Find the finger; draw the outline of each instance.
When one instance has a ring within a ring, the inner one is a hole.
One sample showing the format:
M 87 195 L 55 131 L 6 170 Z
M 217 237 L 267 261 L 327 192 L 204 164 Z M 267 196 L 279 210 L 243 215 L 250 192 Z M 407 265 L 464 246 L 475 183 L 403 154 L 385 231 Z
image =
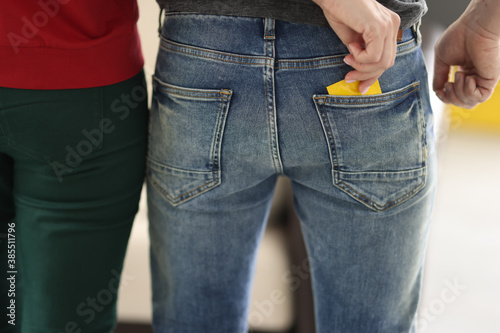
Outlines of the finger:
M 397 48 L 396 35 L 393 35 L 394 38 L 388 37 L 384 42 L 384 47 L 383 52 L 379 60 L 375 62 L 363 62 L 359 61 L 353 53 L 349 54 L 344 59 L 345 62 L 355 69 L 361 72 L 367 72 L 384 71 L 394 65 L 396 54 Z M 352 47 L 353 52 L 357 52 L 359 50 L 355 47 Z
M 448 82 L 450 67 L 449 65 L 443 62 L 436 57 L 434 63 L 433 87 L 433 90 L 437 92 L 438 91 L 443 91 L 446 82 Z
M 351 54 L 347 55 L 344 59 L 344 62 L 355 69 L 356 70 L 362 72 L 368 72 L 383 71 L 391 67 L 394 63 L 395 53 L 392 54 L 388 56 L 389 61 L 385 64 L 381 62 L 373 63 L 361 63 L 357 62 Z
M 453 92 L 457 97 L 463 104 L 460 106 L 467 108 L 472 108 L 481 103 L 486 101 L 492 94 L 492 90 L 487 89 L 479 86 L 473 75 L 467 75 L 461 72 L 457 72 L 455 75 L 455 82 L 453 85 Z
M 444 89 L 444 88 L 441 90 L 439 90 L 435 91 L 436 96 L 444 103 L 451 103 L 447 100 L 446 95 Z
M 447 82 L 441 90 L 436 90 L 435 92 L 437 96 L 443 103 L 452 104 L 461 107 L 468 108 L 472 108 L 478 104 L 483 102 L 488 99 L 489 95 L 485 88 L 484 92 L 481 87 L 477 87 L 475 79 L 471 76 L 467 76 L 465 80 L 465 94 L 467 95 L 466 104 L 460 97 L 459 99 L 456 86 L 457 80 L 455 83 Z
M 466 105 L 470 105 L 468 106 L 474 105 L 477 103 L 474 99 L 474 93 L 470 89 L 466 83 L 466 78 L 465 73 L 461 72 L 456 72 L 455 75 L 454 86 L 453 84 L 454 91 L 459 100 L 463 102 Z
M 365 43 L 364 47 L 358 43 L 352 43 L 348 46 L 352 54 L 358 63 L 375 63 L 379 62 L 383 54 L 384 44 L 384 38 L 372 31 L 370 31 L 363 34 L 363 39 Z
M 345 63 L 353 68 L 357 71 L 362 72 L 373 72 L 381 70 L 381 66 L 377 63 L 360 63 L 356 61 L 352 55 L 348 55 L 343 59 Z
M 365 49 L 359 54 L 360 62 L 364 62 L 368 63 L 373 62 L 379 62 L 383 60 L 383 56 L 386 51 L 386 35 L 381 33 L 377 33 L 375 29 L 371 29 L 362 35 L 365 41 L 366 45 Z
M 496 83 L 491 85 L 490 81 L 491 88 L 488 88 L 481 85 L 481 80 L 473 75 L 468 75 L 465 80 L 466 84 L 466 88 L 465 89 L 466 93 L 472 101 L 476 103 L 480 103 L 484 102 L 490 98 L 493 93 L 494 89 L 495 89 Z
M 378 46 L 372 46 L 372 44 L 367 44 L 363 50 L 358 45 L 350 48 L 354 50 L 351 52 L 358 63 L 378 63 L 382 59 L 383 53 L 383 41 L 380 41 Z
M 374 82 L 382 75 L 384 71 L 383 70 L 379 70 L 371 72 L 363 72 L 355 70 L 346 74 L 345 79 L 347 81 L 365 81 L 369 80 L 374 79 L 373 83 Z
M 447 102 L 456 105 L 456 106 L 469 109 L 473 107 L 476 104 L 472 105 L 468 103 L 467 103 L 459 98 L 456 93 L 455 87 L 455 83 L 449 82 L 448 81 L 445 85 L 444 89 Z
M 352 57 L 356 62 L 361 63 L 361 62 L 358 58 L 361 53 L 364 49 L 365 48 L 365 44 L 364 43 L 356 42 L 352 42 L 351 44 L 350 42 L 347 46 Z
M 369 88 L 377 81 L 378 77 L 377 77 L 362 81 L 361 81 L 359 85 L 359 90 L 361 93 L 361 94 L 365 95 Z

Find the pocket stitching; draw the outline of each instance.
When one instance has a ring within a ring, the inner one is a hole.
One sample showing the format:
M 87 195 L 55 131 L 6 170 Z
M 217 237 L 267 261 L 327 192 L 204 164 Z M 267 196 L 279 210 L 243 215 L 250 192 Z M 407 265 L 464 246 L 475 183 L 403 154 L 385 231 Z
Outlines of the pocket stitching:
M 247 65 L 254 65 L 259 66 L 268 59 L 266 57 L 258 56 L 249 56 L 234 54 L 198 47 L 188 45 L 174 42 L 166 39 L 162 35 L 160 38 L 160 46 L 163 50 L 187 55 L 190 56 L 203 58 L 218 61 L 229 63 L 233 63 Z
M 322 124 L 325 120 L 327 124 L 329 129 L 329 133 L 325 133 L 328 137 L 328 142 L 330 154 L 330 156 L 333 160 L 333 171 L 338 170 L 338 155 L 335 140 L 333 133 L 333 129 L 332 129 L 330 121 L 327 116 L 326 113 L 325 104 L 322 104 L 322 110 L 323 110 L 321 118 L 322 120 Z M 331 147 L 333 143 L 333 148 L 335 152 L 335 154 L 331 154 Z
M 161 89 L 168 94 L 170 94 L 187 97 L 194 98 L 200 98 L 204 99 L 211 98 L 215 99 L 222 98 L 228 98 L 232 95 L 232 91 L 228 89 L 215 90 L 205 89 L 192 89 L 180 87 L 170 84 L 164 82 L 159 79 L 153 75 L 153 80 L 160 85 L 159 89 Z M 207 95 L 210 94 L 219 94 L 220 96 L 202 96 L 204 97 L 198 96 L 187 95 L 177 92 L 178 91 L 185 92 L 189 92 L 203 94 Z M 223 97 L 222 95 L 227 95 Z
M 182 193 L 175 197 L 171 195 L 161 186 L 161 182 L 157 181 L 155 176 L 150 172 L 149 175 L 150 182 L 160 193 L 163 197 L 169 201 L 172 205 L 176 206 L 193 198 L 204 193 L 220 184 L 220 175 L 216 174 L 215 170 L 205 173 L 212 173 L 213 180 L 199 186 L 198 187 L 187 192 Z M 150 165 L 158 163 L 149 159 L 148 160 L 151 169 L 155 169 Z M 166 169 L 172 169 L 166 166 L 160 165 L 158 166 Z M 189 173 L 189 171 L 179 171 L 182 172 Z M 193 192 L 197 192 L 191 195 L 189 195 Z
M 331 160 L 333 167 L 332 171 L 333 185 L 340 189 L 358 201 L 360 201 L 370 208 L 374 208 L 378 211 L 382 211 L 401 203 L 409 199 L 426 185 L 426 159 L 422 158 L 422 166 L 419 168 L 410 169 L 415 171 L 419 171 L 419 175 L 414 178 L 424 177 L 422 181 L 418 183 L 415 187 L 398 197 L 382 206 L 357 191 L 341 180 L 340 176 L 340 172 L 338 164 L 338 154 L 332 127 L 325 108 L 326 104 L 340 105 L 353 104 L 357 105 L 364 104 L 368 105 L 376 103 L 330 103 L 326 102 L 327 96 L 313 96 L 314 100 L 323 107 L 316 107 L 324 128 L 324 133 L 327 137 L 327 141 Z M 416 82 L 401 90 L 384 96 L 385 97 L 404 92 L 408 89 L 413 89 L 401 96 L 382 101 L 383 103 L 403 98 L 414 92 L 417 94 L 418 106 L 421 111 L 422 109 L 419 92 L 420 88 L 420 82 Z M 419 112 L 419 126 L 418 130 L 424 132 L 420 134 L 421 140 L 421 147 L 424 152 L 426 148 L 425 121 L 422 122 L 423 116 L 423 112 Z M 328 127 L 329 133 L 326 132 L 325 123 Z M 332 144 L 334 153 L 332 155 Z M 423 154 L 421 149 L 420 154 Z
M 370 106 L 393 101 L 399 99 L 403 98 L 412 93 L 420 90 L 420 83 L 418 82 L 411 85 L 402 89 L 402 90 L 390 93 L 378 95 L 368 95 L 357 97 L 349 96 L 351 97 L 345 97 L 338 95 L 323 95 L 314 97 L 317 101 L 323 105 L 330 105 L 334 106 L 339 105 L 357 105 L 355 106 L 363 105 Z M 339 102 L 327 102 L 326 99 L 333 99 L 340 100 L 351 99 L 356 102 L 343 103 Z M 406 90 L 414 88 L 412 90 L 407 92 L 403 95 L 389 99 L 385 99 L 381 100 L 380 99 L 405 92 Z M 370 102 L 366 101 L 370 99 Z
M 355 190 L 351 187 L 339 179 L 335 179 L 334 184 L 340 188 L 343 188 L 345 192 L 349 194 L 349 188 L 353 192 L 355 196 L 363 198 L 367 201 L 371 203 L 369 207 L 375 207 L 377 210 L 382 211 L 390 207 L 403 202 L 407 200 L 413 196 L 413 194 L 418 192 L 422 188 L 426 185 L 426 168 L 425 166 L 420 169 L 423 174 L 417 177 L 423 177 L 423 181 L 413 188 L 399 197 L 387 203 L 383 206 L 380 205 L 368 198 L 364 195 Z
M 217 186 L 221 183 L 220 160 L 220 155 L 223 131 L 225 126 L 225 120 L 228 113 L 229 105 L 232 94 L 232 90 L 228 89 L 215 90 L 189 89 L 167 84 L 153 76 L 155 80 L 159 84 L 159 88 L 168 94 L 184 96 L 193 99 L 216 99 L 220 100 L 220 109 L 218 113 L 217 121 L 215 126 L 216 130 L 211 146 L 210 161 L 212 167 L 210 171 L 194 171 L 176 168 L 155 161 L 150 157 L 148 157 L 148 163 L 150 168 L 159 172 L 168 172 L 176 170 L 177 172 L 186 174 L 193 173 L 204 175 L 211 174 L 211 180 L 195 188 L 182 193 L 174 197 L 167 191 L 163 187 L 162 182 L 158 181 L 156 177 L 149 171 L 150 183 L 170 202 L 175 206 L 187 201 Z M 177 91 L 183 91 L 196 93 L 213 94 L 220 94 L 217 97 L 213 96 L 206 97 L 187 95 L 178 93 Z

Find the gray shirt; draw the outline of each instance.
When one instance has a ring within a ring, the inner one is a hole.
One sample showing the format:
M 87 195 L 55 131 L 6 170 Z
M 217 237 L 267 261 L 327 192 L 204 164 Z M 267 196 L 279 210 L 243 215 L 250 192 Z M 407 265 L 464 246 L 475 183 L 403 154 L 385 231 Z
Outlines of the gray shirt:
M 328 25 L 326 20 L 320 7 L 311 0 L 156 0 L 160 5 L 168 11 L 194 12 L 206 14 L 258 17 L 267 17 L 274 18 L 279 20 L 317 25 Z M 401 24 L 400 29 L 404 29 L 414 24 L 424 15 L 427 10 L 425 0 L 377 0 L 383 5 L 395 12 L 401 17 Z

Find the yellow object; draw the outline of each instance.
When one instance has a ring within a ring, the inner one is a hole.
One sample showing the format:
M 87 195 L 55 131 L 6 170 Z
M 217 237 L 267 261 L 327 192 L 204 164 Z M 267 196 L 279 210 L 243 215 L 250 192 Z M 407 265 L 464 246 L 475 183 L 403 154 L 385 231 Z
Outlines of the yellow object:
M 446 105 L 446 109 L 451 113 L 450 126 L 451 131 L 462 127 L 481 130 L 489 130 L 500 131 L 500 85 L 497 85 L 490 99 L 470 110 L 452 105 Z M 454 82 L 454 76 L 459 67 L 451 66 L 449 82 Z
M 338 82 L 327 87 L 328 94 L 331 95 L 345 96 L 358 95 L 362 95 L 359 89 L 359 81 L 351 82 L 353 83 L 348 83 L 344 80 Z M 373 95 L 382 93 L 379 82 L 378 80 L 370 87 L 365 95 Z
M 450 126 L 453 131 L 462 127 L 466 128 L 482 130 L 487 130 L 500 131 L 500 86 L 497 86 L 491 98 L 487 101 L 477 106 L 471 110 L 457 107 L 452 105 L 447 105 L 447 107 L 451 112 Z

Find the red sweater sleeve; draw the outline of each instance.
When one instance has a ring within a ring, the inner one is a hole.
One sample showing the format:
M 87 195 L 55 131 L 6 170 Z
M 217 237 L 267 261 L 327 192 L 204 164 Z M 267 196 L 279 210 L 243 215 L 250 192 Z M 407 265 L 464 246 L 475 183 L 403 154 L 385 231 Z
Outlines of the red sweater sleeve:
M 86 88 L 113 84 L 130 78 L 140 71 L 144 63 L 136 24 L 138 17 L 138 9 L 136 0 L 37 0 L 0 1 L 0 87 L 27 89 L 65 89 Z

